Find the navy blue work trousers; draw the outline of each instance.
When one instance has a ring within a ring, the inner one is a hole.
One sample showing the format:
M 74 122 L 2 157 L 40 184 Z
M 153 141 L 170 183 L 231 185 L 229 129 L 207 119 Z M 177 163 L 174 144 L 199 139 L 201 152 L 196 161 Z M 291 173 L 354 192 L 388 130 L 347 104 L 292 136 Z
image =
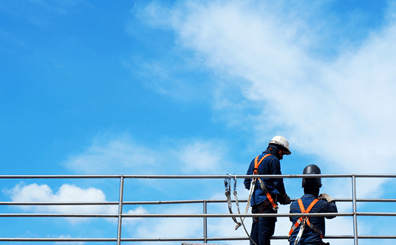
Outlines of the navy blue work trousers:
M 253 217 L 253 222 L 251 232 L 251 237 L 254 242 L 258 245 L 270 245 L 270 238 L 273 236 L 277 219 L 276 217 L 259 217 L 258 219 L 254 218 Z M 265 200 L 263 204 L 256 205 L 260 207 L 253 207 L 252 209 L 252 213 L 275 213 L 277 212 L 272 209 L 271 204 L 265 203 L 269 200 Z M 251 241 L 250 240 L 250 245 L 254 245 L 255 244 Z

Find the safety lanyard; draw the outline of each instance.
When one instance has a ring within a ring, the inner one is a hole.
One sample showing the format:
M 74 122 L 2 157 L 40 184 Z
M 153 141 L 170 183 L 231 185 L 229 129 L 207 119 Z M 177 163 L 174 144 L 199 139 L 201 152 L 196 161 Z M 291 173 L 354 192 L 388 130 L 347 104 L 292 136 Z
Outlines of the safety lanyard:
M 230 196 L 231 188 L 231 176 L 229 173 L 228 178 L 226 178 L 224 182 L 225 184 L 225 190 L 226 188 L 225 194 L 227 198 L 228 207 L 230 214 L 232 214 L 231 195 Z M 251 237 L 245 226 L 244 222 L 243 222 L 245 217 L 240 217 L 240 222 L 237 221 L 235 217 L 232 217 L 232 218 L 236 224 L 235 229 L 236 230 L 241 226 L 243 226 L 244 230 L 251 241 L 254 245 L 257 245 Z M 236 188 L 237 186 L 237 179 L 235 174 L 234 181 L 234 189 L 233 193 L 235 197 L 236 204 L 238 212 L 238 214 L 242 214 L 240 212 L 239 205 Z M 251 196 L 250 189 L 249 192 L 249 196 L 245 212 L 245 216 L 247 213 L 248 209 L 250 205 Z M 251 189 L 254 189 L 254 186 L 255 180 L 251 182 Z

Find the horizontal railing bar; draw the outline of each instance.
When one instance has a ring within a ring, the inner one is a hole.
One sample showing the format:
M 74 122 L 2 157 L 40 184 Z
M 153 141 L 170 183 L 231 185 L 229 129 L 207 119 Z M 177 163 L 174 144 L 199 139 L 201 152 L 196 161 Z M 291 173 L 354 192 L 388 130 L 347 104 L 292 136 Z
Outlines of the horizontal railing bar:
M 175 200 L 171 201 L 126 201 L 122 203 L 125 205 L 134 205 L 155 204 L 169 204 L 198 203 L 205 203 L 203 202 L 210 203 L 225 203 L 228 201 L 226 200 Z M 396 199 L 356 199 L 357 202 L 396 202 Z M 339 202 L 352 202 L 352 199 L 334 198 L 334 201 Z M 238 199 L 239 204 L 240 203 L 246 203 L 248 199 Z M 291 201 L 295 201 L 299 199 L 298 198 L 296 199 L 292 198 Z M 231 200 L 231 202 L 235 203 L 237 201 L 235 200 Z M 1 201 L 0 204 L 1 206 Z
M 0 241 L 5 242 L 113 242 L 117 241 L 117 238 L 0 238 Z
M 344 216 L 352 216 L 355 214 L 353 213 L 293 213 L 275 214 L 277 213 L 262 213 L 258 214 L 122 214 L 121 216 L 125 218 L 201 218 L 205 217 L 212 218 L 240 217 L 298 217 L 302 216 L 313 217 L 321 217 Z M 15 217 L 47 217 L 88 218 L 118 218 L 118 214 L 54 214 L 32 213 L 4 213 L 0 214 L 0 218 Z M 356 212 L 356 216 L 396 216 L 396 213 L 367 212 Z
M 366 235 L 359 235 L 358 238 L 361 239 L 396 239 L 396 236 L 382 236 Z
M 249 240 L 249 238 L 247 237 L 218 237 L 214 238 L 208 238 L 206 239 L 212 241 L 223 240 Z M 355 237 L 352 235 L 332 235 L 328 236 L 325 236 L 324 239 L 352 239 Z M 271 240 L 280 240 L 287 239 L 290 237 L 286 236 L 273 236 L 272 235 Z M 388 238 L 390 237 L 388 236 L 382 236 Z
M 5 242 L 61 242 L 113 242 L 118 240 L 115 238 L 0 238 L 0 241 Z M 124 242 L 148 242 L 161 241 L 165 242 L 174 241 L 203 241 L 205 238 L 122 238 L 121 241 Z M 220 240 L 247 240 L 250 238 L 246 237 L 222 238 L 216 237 L 214 238 L 207 238 L 207 240 L 215 241 Z M 275 236 L 271 239 L 287 239 L 287 237 L 275 237 Z
M 395 239 L 396 237 L 396 236 L 389 236 L 383 235 L 383 236 L 363 235 L 359 235 L 358 238 L 361 239 Z M 249 240 L 249 238 L 247 237 L 227 237 L 225 238 L 218 237 L 214 238 L 208 238 L 206 239 L 212 241 L 223 240 Z M 327 235 L 322 239 L 354 239 L 354 236 L 352 235 L 331 235 L 327 236 Z M 288 236 L 272 236 L 271 239 L 274 240 L 279 240 L 288 239 Z
M 228 178 L 228 175 L 0 175 L 0 179 L 79 179 L 77 178 L 84 179 L 111 178 L 119 178 L 123 177 L 126 178 L 149 179 L 221 179 Z M 368 178 L 395 178 L 396 174 L 323 174 L 319 174 L 314 176 L 315 178 L 320 177 L 327 178 L 343 178 L 347 177 Z M 265 178 L 305 178 L 310 177 L 314 178 L 312 175 L 296 174 L 298 175 L 256 175 L 256 177 Z M 232 175 L 232 178 L 251 178 L 253 175 Z
M 396 216 L 396 213 L 391 213 L 375 212 L 357 212 L 355 213 L 359 216 Z
M 117 214 L 53 214 L 33 213 L 23 213 L 25 214 L 17 213 L 9 213 L 5 214 L 0 214 L 0 218 L 5 217 L 3 218 L 14 217 L 54 217 L 73 218 L 117 218 L 120 216 Z
M 25 206 L 35 206 L 39 205 L 46 206 L 53 206 L 53 205 L 57 206 L 78 205 L 118 205 L 118 202 L 0 202 L 0 205 L 4 205 Z
M 119 205 L 119 202 L 115 201 L 111 201 L 107 202 L 0 202 L 0 205 L 22 205 L 20 206 L 29 205 L 57 205 L 61 206 L 62 205 Z M 123 202 L 123 205 L 144 205 L 165 204 L 191 204 L 208 202 L 209 203 L 224 203 L 228 201 L 226 200 L 175 200 L 171 201 L 127 201 Z M 247 202 L 247 200 L 238 200 L 238 202 Z M 232 200 L 233 203 L 236 200 Z
M 396 199 L 356 199 L 357 202 L 396 202 Z M 352 202 L 352 199 L 333 199 L 337 202 Z
M 279 213 L 258 213 L 254 214 L 123 214 L 122 216 L 125 218 L 147 218 L 151 217 L 151 218 L 155 217 L 162 218 L 171 218 L 175 217 L 186 218 L 196 218 L 207 217 L 212 218 L 235 217 L 298 217 L 302 216 L 313 217 L 322 217 L 345 216 L 353 216 L 355 213 Z M 356 215 L 361 216 L 396 216 L 396 213 L 369 213 L 357 212 Z
M 113 242 L 118 240 L 115 238 L 0 238 L 0 241 L 5 242 Z M 126 242 L 151 242 L 158 241 L 163 242 L 178 241 L 203 241 L 205 238 L 122 238 L 121 241 Z M 216 237 L 210 238 L 206 238 L 207 241 L 214 241 L 249 240 L 249 237 Z M 365 235 L 361 235 L 357 237 L 360 239 L 395 239 L 396 236 L 379 236 Z M 335 235 L 331 236 L 325 236 L 324 239 L 352 239 L 355 237 L 352 235 Z M 288 239 L 288 236 L 273 236 L 270 240 L 284 240 Z
M 108 202 L 0 202 L 0 205 L 18 205 L 22 206 L 31 205 L 60 205 L 58 206 L 67 205 L 119 205 L 118 201 L 110 201 Z M 228 200 L 172 200 L 170 201 L 127 201 L 123 202 L 123 205 L 144 205 L 167 204 L 186 204 L 205 203 L 203 202 L 212 203 L 224 203 Z M 396 199 L 357 199 L 356 202 L 396 202 Z M 337 202 L 352 202 L 352 199 L 333 199 Z M 240 203 L 245 203 L 247 202 L 246 198 L 238 201 Z M 290 199 L 294 201 L 298 199 Z M 236 202 L 234 199 L 232 202 Z
M 206 238 L 124 238 L 120 241 L 131 241 L 129 242 L 136 241 L 202 241 L 205 239 L 208 241 L 217 241 L 238 240 L 249 240 L 249 238 L 247 237 L 210 237 Z M 342 235 L 340 236 L 325 236 L 324 239 L 354 239 L 353 235 Z M 287 240 L 289 236 L 273 236 L 272 235 L 271 240 Z M 388 239 L 392 237 L 386 236 L 382 236 L 386 239 Z
M 320 217 L 327 216 L 353 216 L 353 213 L 310 213 L 306 214 L 300 213 L 284 214 L 266 213 L 262 213 L 258 214 L 122 214 L 121 216 L 124 218 L 176 218 L 197 218 L 208 217 L 215 218 L 238 217 L 289 217 L 310 216 Z M 118 217 L 118 214 L 55 214 L 33 213 L 4 213 L 0 214 L 0 218 L 3 217 L 63 217 L 86 218 L 114 218 Z M 396 216 L 396 213 L 392 213 L 392 214 Z
M 121 216 L 125 218 L 176 218 L 174 217 L 182 218 L 199 218 L 206 217 L 215 218 L 238 217 L 298 217 L 302 216 L 313 217 L 321 217 L 344 216 L 353 216 L 355 213 L 258 213 L 254 214 L 122 214 Z M 63 217 L 86 218 L 114 218 L 118 217 L 118 214 L 56 214 L 34 213 L 1 213 L 0 217 Z M 356 216 L 396 216 L 396 213 L 369 212 L 356 212 Z
M 121 178 L 122 175 L 0 175 L 0 179 L 101 179 L 103 178 L 108 179 L 117 178 Z

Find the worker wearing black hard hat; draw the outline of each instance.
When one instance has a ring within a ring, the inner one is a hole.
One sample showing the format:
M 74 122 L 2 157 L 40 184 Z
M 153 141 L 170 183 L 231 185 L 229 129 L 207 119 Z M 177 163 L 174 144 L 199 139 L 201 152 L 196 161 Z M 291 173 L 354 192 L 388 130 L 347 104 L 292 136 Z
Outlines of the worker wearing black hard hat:
M 319 190 L 322 185 L 320 176 L 316 178 L 306 177 L 302 179 L 302 186 L 304 189 L 304 195 L 298 200 L 293 202 L 290 206 L 290 213 L 337 213 L 337 208 L 334 200 L 328 194 L 324 193 L 319 195 Z M 318 245 L 325 244 L 322 240 L 325 234 L 325 217 L 310 217 L 307 216 L 303 217 L 290 217 L 290 221 L 292 222 L 292 227 L 289 233 L 289 239 L 290 245 Z M 303 169 L 303 174 L 321 174 L 320 168 L 316 165 L 308 165 Z M 334 218 L 336 216 L 329 216 L 328 219 Z

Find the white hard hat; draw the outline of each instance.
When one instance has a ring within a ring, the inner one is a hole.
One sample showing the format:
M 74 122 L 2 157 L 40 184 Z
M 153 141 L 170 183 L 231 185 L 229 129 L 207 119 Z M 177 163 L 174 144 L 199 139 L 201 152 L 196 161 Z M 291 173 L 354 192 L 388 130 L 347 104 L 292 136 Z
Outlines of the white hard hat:
M 279 145 L 283 147 L 287 150 L 286 153 L 286 155 L 290 155 L 291 153 L 289 149 L 289 143 L 286 138 L 285 138 L 282 136 L 276 136 L 268 143 L 270 144 L 274 144 Z

